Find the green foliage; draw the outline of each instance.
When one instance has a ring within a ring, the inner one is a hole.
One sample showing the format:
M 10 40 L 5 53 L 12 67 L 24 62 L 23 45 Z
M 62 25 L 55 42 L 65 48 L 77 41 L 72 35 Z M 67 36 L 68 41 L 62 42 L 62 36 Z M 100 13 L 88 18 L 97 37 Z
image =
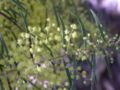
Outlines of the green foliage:
M 0 30 L 2 34 L 0 34 L 0 63 L 0 90 L 14 90 L 12 89 L 28 90 L 75 90 L 75 81 L 82 78 L 82 77 L 86 77 L 87 73 L 86 70 L 79 74 L 79 72 L 83 67 L 78 62 L 89 62 L 92 69 L 92 76 L 93 86 L 95 83 L 96 76 L 95 73 L 96 67 L 95 63 L 95 59 L 97 55 L 105 55 L 110 60 L 110 55 L 106 50 L 115 45 L 111 42 L 114 38 L 115 40 L 117 36 L 110 38 L 103 29 L 100 22 L 98 18 L 93 11 L 87 9 L 81 4 L 79 0 L 75 0 L 75 2 L 71 0 L 14 0 L 2 0 L 0 3 L 0 18 L 0 24 L 1 22 Z M 96 24 L 95 26 L 88 18 L 88 16 L 92 17 Z M 116 43 L 115 49 L 119 50 L 118 44 Z M 88 12 L 91 13 L 92 14 L 88 14 Z M 107 64 L 109 67 L 109 62 Z M 77 4 L 80 3 L 80 5 Z

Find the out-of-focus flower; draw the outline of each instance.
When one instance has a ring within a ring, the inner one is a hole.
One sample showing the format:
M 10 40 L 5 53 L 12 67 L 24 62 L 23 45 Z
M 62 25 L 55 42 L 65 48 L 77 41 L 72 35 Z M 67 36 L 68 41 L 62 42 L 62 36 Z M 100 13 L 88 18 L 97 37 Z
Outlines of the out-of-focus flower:
M 41 49 L 39 48 L 37 48 L 37 52 L 41 52 Z
M 69 83 L 67 82 L 65 82 L 65 86 L 69 86 Z
M 55 27 L 57 25 L 54 23 L 52 23 L 52 27 Z
M 70 40 L 70 36 L 66 35 L 65 38 L 68 43 Z
M 74 31 L 72 34 L 72 38 L 77 38 L 78 36 L 77 32 Z
M 103 9 L 107 12 L 113 14 L 111 13 L 116 14 L 120 14 L 120 0 L 87 0 L 94 8 L 94 9 L 98 10 Z
M 34 33 L 37 29 L 38 28 L 34 26 L 33 28 L 32 26 L 32 30 Z
M 23 37 L 25 36 L 24 33 L 21 33 L 20 36 Z
M 50 29 L 49 25 L 48 27 L 47 25 L 45 28 L 46 31 L 49 31 Z
M 33 85 L 34 84 L 38 81 L 37 80 L 35 77 L 32 81 Z
M 28 50 L 32 53 L 33 53 L 33 49 L 31 48 Z
M 54 38 L 55 40 L 60 41 L 61 39 L 62 38 L 58 35 L 55 35 Z
M 50 20 L 50 18 L 48 18 L 45 20 L 49 22 Z
M 28 84 L 28 87 L 31 88 L 32 87 L 32 84 L 35 84 L 37 82 L 37 79 L 34 76 L 29 76 L 29 79 L 30 79 L 31 83 Z M 31 83 L 33 83 L 31 84 Z
M 16 86 L 15 90 L 19 90 L 18 86 L 17 88 Z
M 42 69 L 43 68 L 44 68 L 48 67 L 44 64 L 41 64 Z
M 41 67 L 37 66 L 37 70 L 38 72 L 42 72 L 42 71 Z
M 49 81 L 48 80 L 44 80 L 43 85 L 44 88 L 47 88 L 49 83 Z
M 25 33 L 25 38 L 29 38 L 30 35 L 27 33 Z
M 57 31 L 60 31 L 60 29 L 61 28 L 57 27 Z
M 22 44 L 22 40 L 20 39 L 19 38 L 17 42 L 20 46 Z
M 82 77 L 85 78 L 87 77 L 87 72 L 86 71 L 82 71 Z
M 116 10 L 118 7 L 118 2 L 117 4 L 118 0 L 104 0 L 103 2 L 102 0 L 100 7 L 106 10 L 107 11 L 111 12 L 112 10 L 112 12 Z
M 77 25 L 76 24 L 72 24 L 69 26 L 73 29 L 77 29 Z
M 29 83 L 28 86 L 28 88 L 32 88 L 33 87 L 32 84 Z
M 29 76 L 29 79 L 32 80 L 34 79 L 34 76 Z
M 67 28 L 65 31 L 65 34 L 69 34 L 69 30 Z

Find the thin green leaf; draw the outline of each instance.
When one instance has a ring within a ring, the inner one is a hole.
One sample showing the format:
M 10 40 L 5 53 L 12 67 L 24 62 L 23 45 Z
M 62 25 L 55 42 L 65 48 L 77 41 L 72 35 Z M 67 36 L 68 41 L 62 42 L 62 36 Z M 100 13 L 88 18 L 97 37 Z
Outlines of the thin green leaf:
M 3 83 L 0 77 L 0 90 L 5 90 L 4 85 L 3 87 Z
M 9 51 L 5 42 L 3 38 L 1 32 L 0 34 L 0 39 L 3 47 L 5 51 L 8 58 L 9 59 L 10 58 L 9 53 Z
M 103 40 L 106 41 L 105 39 L 105 35 L 104 35 L 103 31 L 105 31 L 101 23 L 100 22 L 99 18 L 97 16 L 91 8 L 90 10 L 91 14 L 95 22 L 97 27 L 98 27 L 100 34 Z
M 92 76 L 91 86 L 91 90 L 96 90 L 96 65 L 95 52 L 93 52 L 93 54 L 91 56 L 92 69 L 92 75 L 91 78 Z

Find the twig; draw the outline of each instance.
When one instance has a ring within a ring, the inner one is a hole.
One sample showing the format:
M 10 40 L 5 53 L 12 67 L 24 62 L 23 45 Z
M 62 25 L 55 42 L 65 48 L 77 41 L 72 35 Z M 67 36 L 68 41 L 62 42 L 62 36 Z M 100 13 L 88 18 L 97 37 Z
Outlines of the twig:
M 24 31 L 18 24 L 18 23 L 13 20 L 11 20 L 13 19 L 2 12 L 0 12 L 0 15 L 4 17 L 11 22 L 21 30 Z

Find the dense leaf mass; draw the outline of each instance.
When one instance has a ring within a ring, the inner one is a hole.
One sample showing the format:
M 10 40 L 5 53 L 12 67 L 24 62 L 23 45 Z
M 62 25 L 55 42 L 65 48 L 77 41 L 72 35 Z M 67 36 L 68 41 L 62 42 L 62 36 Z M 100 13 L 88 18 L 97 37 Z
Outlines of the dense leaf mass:
M 87 4 L 80 0 L 1 0 L 0 3 L 0 90 L 81 90 L 89 90 L 101 85 L 96 85 L 96 82 L 100 80 L 101 76 L 107 67 L 107 76 L 112 72 L 111 67 L 116 63 L 113 54 L 117 52 L 118 53 L 120 49 L 119 44 L 119 36 L 120 35 L 116 34 L 112 37 L 109 33 L 109 26 L 107 30 L 102 24 L 100 19 L 92 9 L 88 8 Z M 103 82 L 105 83 L 104 87 L 111 85 L 107 79 Z M 103 90 L 109 90 L 107 89 L 100 89 Z

